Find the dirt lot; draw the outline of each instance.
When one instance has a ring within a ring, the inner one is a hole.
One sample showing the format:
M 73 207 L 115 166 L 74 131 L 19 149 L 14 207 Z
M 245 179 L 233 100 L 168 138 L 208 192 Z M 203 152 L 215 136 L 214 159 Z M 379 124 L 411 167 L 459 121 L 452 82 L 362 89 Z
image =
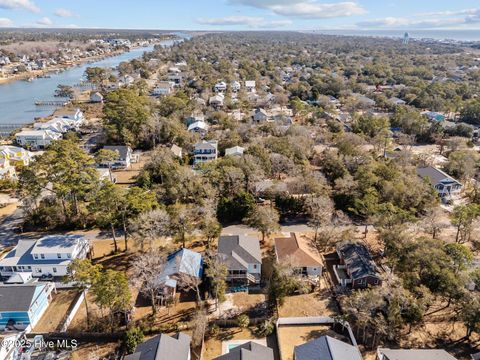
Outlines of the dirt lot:
M 58 331 L 60 326 L 62 322 L 65 318 L 70 307 L 78 294 L 76 290 L 57 290 L 57 294 L 53 294 L 53 299 L 45 313 L 35 327 L 33 331 L 36 332 L 51 332 Z
M 117 184 L 124 185 L 133 184 L 137 175 L 138 175 L 146 163 L 150 158 L 150 153 L 143 153 L 139 155 L 139 159 L 137 163 L 132 163 L 130 168 L 122 170 L 113 171 L 113 175 L 117 178 Z
M 280 317 L 294 317 L 317 316 L 330 316 L 338 313 L 337 306 L 331 300 L 329 291 L 326 286 L 323 278 L 321 282 L 322 284 L 321 289 L 310 294 L 291 296 L 287 297 L 283 306 L 279 310 Z
M 277 337 L 280 345 L 280 349 L 282 357 L 282 360 L 293 360 L 293 355 L 294 347 L 305 343 L 309 341 L 324 335 L 328 335 L 347 342 L 349 340 L 331 330 L 329 326 L 315 325 L 302 326 L 279 326 Z
M 72 354 L 71 359 L 72 360 L 100 359 L 114 353 L 119 344 L 115 343 L 107 343 L 103 344 L 88 344 L 79 346 Z

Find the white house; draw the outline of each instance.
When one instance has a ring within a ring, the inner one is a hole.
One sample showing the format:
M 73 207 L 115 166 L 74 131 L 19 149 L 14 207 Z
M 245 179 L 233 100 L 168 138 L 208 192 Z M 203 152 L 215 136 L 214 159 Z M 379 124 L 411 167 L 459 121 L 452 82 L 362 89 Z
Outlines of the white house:
M 224 103 L 224 98 L 225 98 L 223 94 L 220 93 L 216 95 L 209 98 L 209 105 L 215 108 L 222 107 L 223 107 Z
M 228 235 L 219 237 L 218 244 L 218 250 L 217 259 L 226 266 L 228 270 L 227 281 L 233 283 L 240 283 L 244 285 L 260 283 L 262 262 L 262 258 L 259 241 L 256 237 L 252 237 L 243 235 Z
M 101 165 L 117 168 L 129 168 L 131 165 L 131 163 L 136 161 L 135 157 L 133 156 L 133 152 L 130 146 L 120 145 L 122 146 L 104 146 L 103 149 L 113 151 L 118 153 L 118 157 L 114 160 L 110 162 Z
M 246 90 L 248 93 L 252 93 L 256 92 L 256 82 L 252 80 L 248 80 L 246 81 L 245 82 L 245 86 Z
M 241 87 L 241 85 L 239 81 L 233 80 L 235 81 L 232 81 L 230 85 L 232 92 L 236 92 L 240 91 Z
M 216 160 L 218 156 L 218 142 L 215 140 L 206 141 L 204 140 L 194 145 L 194 165 L 205 162 L 212 161 Z
M 175 83 L 171 81 L 160 81 L 152 91 L 152 95 L 154 96 L 158 96 L 169 95 L 172 93 L 175 86 Z
M 0 275 L 3 277 L 10 277 L 16 273 L 23 272 L 32 273 L 32 277 L 40 277 L 43 275 L 60 276 L 59 277 L 67 275 L 67 268 L 73 259 L 81 259 L 86 258 L 90 249 L 90 245 L 87 239 L 81 235 L 49 235 L 37 240 L 23 239 L 19 240 L 16 246 L 0 260 Z
M 49 146 L 53 141 L 61 139 L 62 137 L 61 133 L 56 133 L 49 130 L 23 130 L 15 135 L 16 143 L 21 146 L 33 149 L 43 149 Z
M 231 148 L 227 148 L 225 151 L 225 156 L 242 156 L 243 154 L 245 149 L 243 147 L 237 146 L 235 146 Z
M 194 132 L 202 134 L 205 134 L 208 130 L 208 125 L 206 122 L 202 121 L 196 121 L 188 126 L 188 131 L 190 132 Z
M 214 90 L 217 92 L 223 92 L 227 90 L 227 84 L 223 81 L 222 81 L 218 83 L 214 86 Z
M 428 180 L 442 198 L 446 197 L 457 196 L 461 192 L 463 185 L 459 182 L 441 170 L 431 166 L 427 166 L 429 167 L 417 168 L 417 174 L 422 178 Z

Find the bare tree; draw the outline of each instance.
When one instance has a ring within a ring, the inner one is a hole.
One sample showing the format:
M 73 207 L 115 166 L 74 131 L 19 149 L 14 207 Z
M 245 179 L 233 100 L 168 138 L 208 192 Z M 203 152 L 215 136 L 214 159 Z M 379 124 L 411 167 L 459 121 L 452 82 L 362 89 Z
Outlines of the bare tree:
M 315 197 L 309 197 L 306 201 L 306 209 L 309 219 L 308 224 L 313 228 L 315 232 L 314 241 L 317 242 L 318 236 L 318 231 L 320 227 L 330 224 L 334 213 L 334 205 L 332 201 L 329 197 L 325 196 L 317 196 Z
M 131 263 L 132 267 L 131 284 L 143 295 L 150 298 L 152 307 L 153 314 L 156 314 L 157 310 L 157 303 L 156 298 L 159 291 L 163 288 L 163 284 L 159 279 L 160 274 L 165 270 L 166 264 L 166 257 L 164 253 L 158 249 L 154 250 L 151 250 L 145 253 L 142 253 L 135 257 L 133 262 Z
M 427 214 L 423 220 L 421 225 L 424 231 L 431 235 L 433 239 L 436 239 L 443 229 L 447 228 L 448 224 L 441 220 L 442 218 L 442 211 L 438 206 L 429 210 Z
M 156 209 L 154 210 L 140 214 L 135 220 L 130 223 L 130 227 L 135 239 L 140 246 L 142 252 L 143 251 L 147 242 L 151 246 L 152 242 L 157 238 L 163 236 L 171 236 L 170 215 L 163 209 Z

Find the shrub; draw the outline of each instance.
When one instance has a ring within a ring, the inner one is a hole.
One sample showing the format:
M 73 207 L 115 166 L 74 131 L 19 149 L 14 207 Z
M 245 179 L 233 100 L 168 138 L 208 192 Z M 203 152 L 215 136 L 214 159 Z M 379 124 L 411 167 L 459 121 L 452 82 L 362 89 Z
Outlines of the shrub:
M 272 321 L 270 320 L 264 320 L 258 325 L 256 331 L 256 335 L 260 337 L 264 337 L 268 336 L 272 334 L 274 330 L 274 325 Z
M 142 331 L 138 328 L 131 328 L 126 332 L 124 342 L 125 347 L 126 351 L 128 354 L 132 354 L 135 350 L 137 346 L 138 345 L 144 341 L 144 336 Z
M 236 320 L 238 327 L 242 328 L 246 328 L 249 326 L 250 320 L 248 316 L 249 315 L 243 314 L 241 315 L 239 315 Z

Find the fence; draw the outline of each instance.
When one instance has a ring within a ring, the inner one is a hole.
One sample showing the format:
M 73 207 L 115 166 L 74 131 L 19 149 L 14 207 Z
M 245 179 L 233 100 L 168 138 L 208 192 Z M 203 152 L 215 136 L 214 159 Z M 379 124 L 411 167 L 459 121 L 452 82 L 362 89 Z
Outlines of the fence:
M 88 290 L 84 291 L 86 292 L 81 292 L 77 299 L 75 303 L 68 313 L 61 327 L 60 328 L 60 332 L 66 332 L 71 322 L 74 318 L 76 314 L 83 302 L 85 298 L 85 296 Z
M 282 354 L 280 342 L 278 338 L 279 330 L 278 332 L 279 326 L 312 325 L 329 325 L 334 326 L 338 324 L 343 328 L 347 330 L 350 340 L 353 346 L 358 346 L 355 338 L 351 328 L 348 322 L 339 320 L 329 317 L 287 317 L 285 318 L 278 318 L 276 324 L 276 328 L 278 349 L 280 356 L 280 360 L 282 360 L 281 354 Z

